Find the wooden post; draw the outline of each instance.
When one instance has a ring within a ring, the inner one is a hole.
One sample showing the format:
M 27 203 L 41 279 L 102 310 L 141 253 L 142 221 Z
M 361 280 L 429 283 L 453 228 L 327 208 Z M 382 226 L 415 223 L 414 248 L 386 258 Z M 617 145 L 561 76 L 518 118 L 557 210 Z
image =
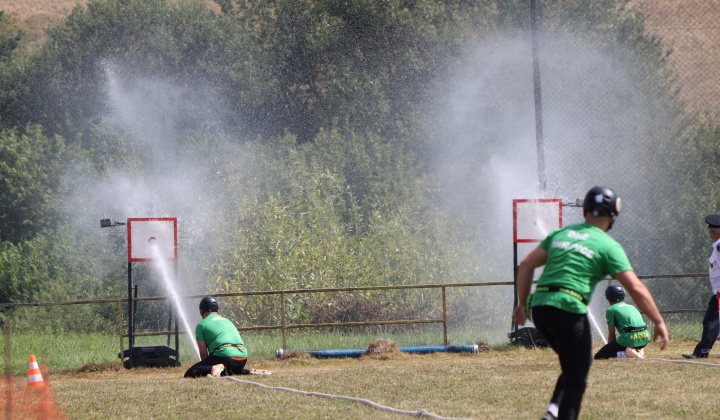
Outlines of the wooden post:
M 447 332 L 447 325 L 446 304 L 446 287 L 442 287 L 442 297 L 443 319 L 444 341 L 444 345 L 446 346 L 448 345 Z
M 122 304 L 122 303 L 119 299 L 117 303 L 118 304 L 119 326 L 120 349 L 120 353 L 121 363 L 124 362 L 124 350 L 123 327 Z
M 285 306 L 285 293 L 283 290 L 280 295 L 281 297 L 281 306 L 282 326 L 283 346 L 283 350 L 287 349 L 286 340 L 286 327 Z

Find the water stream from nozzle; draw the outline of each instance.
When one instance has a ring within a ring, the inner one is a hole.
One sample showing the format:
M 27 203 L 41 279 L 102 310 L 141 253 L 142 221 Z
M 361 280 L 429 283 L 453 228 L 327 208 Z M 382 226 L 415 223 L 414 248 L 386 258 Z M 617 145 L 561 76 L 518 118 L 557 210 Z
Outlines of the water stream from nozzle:
M 590 321 L 596 329 L 603 341 L 605 345 L 606 344 L 608 343 L 603 333 L 595 319 L 589 307 L 588 306 L 588 310 L 587 314 Z
M 193 330 L 188 323 L 186 315 L 180 303 L 180 297 L 175 286 L 169 267 L 167 260 L 161 255 L 159 248 L 155 245 L 150 245 L 153 253 L 153 265 L 159 273 L 163 281 L 166 288 L 171 296 L 171 304 L 175 307 L 176 313 L 180 319 L 182 325 L 186 332 L 186 336 L 190 342 L 199 360 L 201 360 L 199 350 L 197 343 L 194 339 Z

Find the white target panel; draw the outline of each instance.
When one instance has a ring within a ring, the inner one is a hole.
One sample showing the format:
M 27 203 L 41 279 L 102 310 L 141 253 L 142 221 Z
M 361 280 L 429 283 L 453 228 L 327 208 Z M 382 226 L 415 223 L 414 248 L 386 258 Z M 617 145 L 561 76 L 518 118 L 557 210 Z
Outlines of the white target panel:
M 514 234 L 514 243 L 527 242 L 540 242 L 552 231 L 562 226 L 562 203 L 561 199 L 519 199 L 513 200 Z
M 150 261 L 158 259 L 172 260 L 173 261 L 177 260 L 177 218 L 127 218 L 128 240 L 128 261 Z

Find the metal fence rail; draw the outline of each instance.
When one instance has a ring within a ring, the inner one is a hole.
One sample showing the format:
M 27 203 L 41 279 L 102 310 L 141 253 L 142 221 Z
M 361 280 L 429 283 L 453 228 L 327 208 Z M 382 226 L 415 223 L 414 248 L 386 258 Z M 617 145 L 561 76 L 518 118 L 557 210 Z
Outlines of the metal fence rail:
M 443 328 L 443 344 L 448 346 L 447 329 L 447 312 L 446 289 L 453 288 L 499 286 L 513 286 L 514 282 L 478 282 L 470 283 L 429 284 L 417 285 L 351 287 L 290 290 L 223 293 L 209 294 L 214 297 L 230 297 L 276 295 L 281 300 L 281 323 L 277 325 L 256 325 L 237 328 L 241 331 L 282 330 L 282 348 L 287 349 L 287 331 L 294 329 L 334 327 L 415 324 L 441 324 Z M 286 322 L 286 316 L 285 299 L 287 295 L 302 294 L 389 290 L 401 290 L 404 289 L 442 289 L 442 318 L 411 319 L 376 321 L 371 320 L 363 321 L 290 324 Z M 17 307 L 40 307 L 93 304 L 116 303 L 118 308 L 118 332 L 120 340 L 120 352 L 124 352 L 124 339 L 129 335 L 123 331 L 123 307 L 127 299 L 107 299 L 54 302 L 22 303 L 1 303 L 0 307 L 8 308 Z M 684 274 L 652 275 L 643 275 L 637 276 L 646 283 L 664 279 L 707 277 L 707 273 L 688 273 Z M 704 312 L 704 308 L 694 309 L 661 308 L 660 312 L 665 316 L 670 315 L 698 313 Z M 176 331 L 158 331 L 156 332 L 136 332 L 133 336 L 171 336 Z M 154 301 L 164 301 L 172 298 L 162 296 L 133 298 L 133 302 Z M 186 295 L 180 299 L 192 299 L 201 298 L 208 295 Z M 191 332 L 180 330 L 179 334 L 187 334 Z M 667 320 L 669 328 L 672 321 Z M 508 316 L 512 309 L 508 308 Z M 689 336 L 695 335 L 694 334 L 684 333 Z

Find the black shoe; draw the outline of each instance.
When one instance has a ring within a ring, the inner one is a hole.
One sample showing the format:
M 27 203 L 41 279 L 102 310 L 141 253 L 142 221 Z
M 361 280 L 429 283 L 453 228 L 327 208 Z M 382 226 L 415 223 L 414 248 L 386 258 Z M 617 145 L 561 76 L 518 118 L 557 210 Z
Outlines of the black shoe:
M 541 418 L 540 420 L 557 420 L 557 417 L 556 417 L 549 412 L 546 412 Z
M 698 354 L 700 355 L 692 354 L 682 354 L 683 357 L 687 359 L 707 358 L 708 358 L 708 355 L 706 354 Z

